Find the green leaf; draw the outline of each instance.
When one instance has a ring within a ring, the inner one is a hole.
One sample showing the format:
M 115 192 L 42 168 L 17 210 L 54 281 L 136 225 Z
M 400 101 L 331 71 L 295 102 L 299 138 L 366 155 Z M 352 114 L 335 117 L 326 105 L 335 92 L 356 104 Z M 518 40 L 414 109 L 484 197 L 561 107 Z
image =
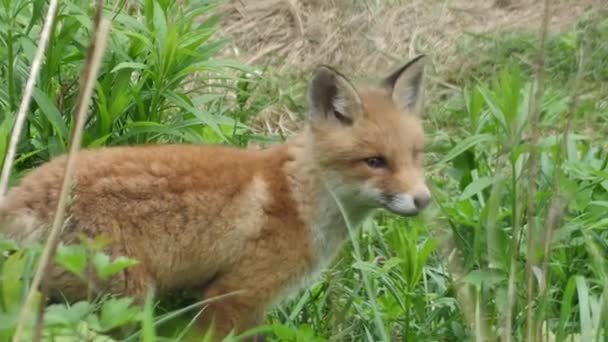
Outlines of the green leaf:
M 144 0 L 143 8 L 144 12 L 144 15 L 147 26 L 150 31 L 154 30 L 154 14 L 155 16 L 154 9 L 155 1 L 153 0 Z
M 561 310 L 558 328 L 557 327 L 557 332 L 556 341 L 564 341 L 565 339 L 567 323 L 570 316 L 572 312 L 572 301 L 576 287 L 576 277 L 572 276 L 568 281 L 562 298 L 561 305 Z
M 106 279 L 119 272 L 125 269 L 138 263 L 136 260 L 128 258 L 121 256 L 117 257 L 114 261 L 110 261 L 109 256 L 103 253 L 99 252 L 94 255 L 93 259 L 93 263 L 95 266 L 98 274 L 101 279 Z
M 125 69 L 140 70 L 144 70 L 149 68 L 146 64 L 137 62 L 122 62 L 115 66 L 110 72 L 111 73 L 115 73 L 118 71 Z
M 166 44 L 167 31 L 168 31 L 166 18 L 163 10 L 157 0 L 154 0 L 153 3 L 154 8 L 153 13 L 154 36 L 158 42 L 159 47 L 164 48 Z
M 396 257 L 392 257 L 385 261 L 385 262 L 382 266 L 382 270 L 386 272 L 397 266 L 398 266 L 404 262 L 404 260 L 400 258 Z
M 488 247 L 488 260 L 491 267 L 498 265 L 500 261 L 505 256 L 509 249 L 505 247 L 506 241 L 501 240 L 502 232 L 498 225 L 498 218 L 501 211 L 500 206 L 501 196 L 503 193 L 503 180 L 499 177 L 494 177 L 493 185 L 489 199 L 484 208 L 486 216 L 485 223 L 487 245 Z
M 84 301 L 80 301 L 68 307 L 64 304 L 58 304 L 47 306 L 45 313 L 45 321 L 47 325 L 74 325 L 84 319 L 93 309 L 91 304 Z
M 588 288 L 586 280 L 583 276 L 576 276 L 576 286 L 578 295 L 580 318 L 580 325 L 582 337 L 581 341 L 592 341 L 592 326 L 589 288 Z
M 141 320 L 142 324 L 142 342 L 152 342 L 156 341 L 156 336 L 154 320 L 154 314 L 153 295 L 149 292 L 147 295 Z
M 476 286 L 477 287 L 481 287 L 482 285 L 491 286 L 497 284 L 506 280 L 506 277 L 504 273 L 496 269 L 478 269 L 472 271 L 463 278 L 463 281 Z
M 425 241 L 420 249 L 419 248 L 417 259 L 419 268 L 421 271 L 426 264 L 431 253 L 436 250 L 437 246 L 437 242 L 434 238 L 430 237 Z
M 379 272 L 379 269 L 374 262 L 368 262 L 359 260 L 359 261 L 354 262 L 352 265 L 353 268 L 356 269 L 360 270 L 364 272 L 376 274 Z
M 105 301 L 102 306 L 100 316 L 100 324 L 104 332 L 127 324 L 135 321 L 139 312 L 139 308 L 132 306 L 133 298 L 111 298 Z
M 0 159 L 0 168 L 4 162 L 4 157 L 6 155 L 10 136 L 12 128 L 13 122 L 13 116 L 7 113 L 4 119 L 0 125 L 0 156 L 4 156 Z
M 189 112 L 196 116 L 199 119 L 213 129 L 213 131 L 219 135 L 222 139 L 227 140 L 220 128 L 215 117 L 208 113 L 202 111 L 194 107 L 185 100 L 178 94 L 173 92 L 168 92 L 165 93 L 166 98 L 172 103 Z
M 504 114 L 500 107 L 496 101 L 496 99 L 485 86 L 479 86 L 478 89 L 490 109 L 490 111 L 497 120 L 501 125 L 506 132 L 509 132 L 509 128 L 506 121 Z
M 33 97 L 42 112 L 60 136 L 60 138 L 63 145 L 69 136 L 69 131 L 67 126 L 61 114 L 57 108 L 49 98 L 46 94 L 39 89 L 35 88 L 33 93 Z
M 184 133 L 174 127 L 168 126 L 166 125 L 148 121 L 144 122 L 139 121 L 137 122 L 133 122 L 126 125 L 126 132 L 119 137 L 114 140 L 117 142 L 121 142 L 131 137 L 136 136 L 147 133 L 154 133 L 160 135 L 173 136 L 178 137 L 184 139 L 185 137 Z
M 69 271 L 77 275 L 82 276 L 86 265 L 87 253 L 85 248 L 81 245 L 69 245 L 67 246 L 62 244 L 58 247 L 56 257 L 56 262 L 64 268 Z
M 20 250 L 9 256 L 2 266 L 2 269 L 0 286 L 2 286 L 2 294 L 5 307 L 8 312 L 15 310 L 21 306 L 23 284 L 22 280 L 24 273 L 27 260 L 25 250 Z
M 468 199 L 484 190 L 494 182 L 494 177 L 480 177 L 467 185 L 461 194 L 459 200 L 463 200 Z
M 18 311 L 13 312 L 9 313 L 4 313 L 0 312 L 0 332 L 5 332 L 10 331 L 15 328 L 18 320 Z
M 279 339 L 279 340 L 286 341 L 294 341 L 295 339 L 296 331 L 288 326 L 281 324 L 276 324 L 272 326 L 272 330 L 274 333 Z
M 490 134 L 479 134 L 468 137 L 460 142 L 449 151 L 438 163 L 441 164 L 446 163 L 451 160 L 468 150 L 474 146 L 484 143 L 493 143 L 496 139 L 494 135 Z
M 0 254 L 7 251 L 14 251 L 18 250 L 18 246 L 16 242 L 12 240 L 7 239 L 3 238 L 0 234 Z

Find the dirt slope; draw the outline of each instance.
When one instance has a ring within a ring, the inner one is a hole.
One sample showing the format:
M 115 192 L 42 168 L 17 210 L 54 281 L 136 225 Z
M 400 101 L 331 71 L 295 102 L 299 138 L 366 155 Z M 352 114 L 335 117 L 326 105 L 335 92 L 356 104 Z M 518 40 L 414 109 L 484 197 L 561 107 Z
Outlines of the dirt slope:
M 503 9 L 491 0 L 331 0 L 229 0 L 222 10 L 226 14 L 223 34 L 235 41 L 229 53 L 244 61 L 256 63 L 270 63 L 276 66 L 287 65 L 305 70 L 319 63 L 325 63 L 337 66 L 347 72 L 383 71 L 421 52 L 431 56 L 437 69 L 448 65 L 452 62 L 457 42 L 465 34 L 518 29 L 537 29 L 540 24 L 543 4 L 542 0 L 501 0 L 511 4 Z M 587 8 L 604 5 L 606 0 L 552 0 L 552 15 L 551 30 L 564 30 Z

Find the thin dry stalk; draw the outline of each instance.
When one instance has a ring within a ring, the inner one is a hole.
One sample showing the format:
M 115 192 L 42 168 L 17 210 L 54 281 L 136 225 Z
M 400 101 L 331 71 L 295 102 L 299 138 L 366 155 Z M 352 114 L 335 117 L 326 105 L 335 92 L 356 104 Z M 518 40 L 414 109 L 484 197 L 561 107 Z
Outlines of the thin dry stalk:
M 44 302 L 44 298 L 47 298 L 49 289 L 48 287 L 48 283 L 46 280 L 47 277 L 45 276 L 41 283 L 40 290 L 41 303 L 38 307 L 37 312 L 34 333 L 33 341 L 41 341 L 43 336 L 44 318 L 44 305 L 42 305 Z
M 459 250 L 455 246 L 454 238 L 452 232 L 442 229 L 435 234 L 442 237 L 439 241 L 439 246 L 438 250 L 449 274 L 455 289 L 455 296 L 458 303 L 462 308 L 462 312 L 470 330 L 475 332 L 476 340 L 482 341 L 486 341 L 490 330 L 485 320 L 480 318 L 485 316 L 483 312 L 483 308 L 478 301 L 471 285 L 462 280 L 466 275 L 464 264 Z
M 549 264 L 551 253 L 551 244 L 554 230 L 559 224 L 563 218 L 565 206 L 567 202 L 561 189 L 560 181 L 562 161 L 566 159 L 568 137 L 571 130 L 574 114 L 577 108 L 580 94 L 579 90 L 582 79 L 585 53 L 583 41 L 583 46 L 581 49 L 577 71 L 573 84 L 573 97 L 570 104 L 562 139 L 560 146 L 560 151 L 555 169 L 555 173 L 553 177 L 553 193 L 555 194 L 551 201 L 545 222 L 543 237 L 544 246 L 543 251 L 543 258 L 540 287 L 539 292 L 539 298 L 546 303 L 547 287 L 547 280 L 549 276 Z M 541 336 L 542 321 L 545 319 L 542 311 L 537 320 L 537 337 Z
M 305 32 L 304 30 L 304 26 L 300 12 L 296 6 L 296 5 L 293 0 L 285 0 L 287 3 L 290 12 L 293 17 L 296 26 L 300 37 L 303 37 Z
M 36 83 L 51 33 L 55 18 L 55 14 L 58 6 L 58 0 L 50 0 L 41 35 L 28 78 L 12 132 L 9 145 L 0 177 L 0 201 L 3 200 L 8 188 L 8 185 L 14 162 L 17 147 L 25 121 L 33 93 L 33 90 Z M 12 82 L 15 80 L 8 80 Z
M 16 342 L 21 341 L 21 336 L 37 291 L 50 263 L 52 257 L 59 241 L 59 236 L 64 220 L 66 209 L 66 200 L 71 189 L 72 178 L 75 172 L 77 154 L 80 147 L 87 110 L 89 106 L 98 71 L 106 45 L 111 25 L 110 21 L 104 18 L 99 21 L 99 26 L 96 32 L 94 40 L 89 50 L 82 80 L 81 90 L 77 107 L 75 128 L 74 129 L 69 152 L 67 158 L 65 172 L 54 220 L 37 269 L 33 279 L 25 302 L 21 310 L 19 319 L 12 342 Z M 41 301 L 40 305 L 44 305 Z
M 34 336 L 33 341 L 40 341 L 42 338 L 44 323 L 44 305 L 39 305 L 37 310 L 36 321 L 34 331 Z M 96 0 L 96 7 L 93 24 L 93 32 L 97 33 L 99 29 L 99 25 L 102 18 L 102 15 L 105 2 L 104 0 Z M 95 46 L 95 36 L 94 36 L 87 52 L 87 61 L 84 68 L 81 73 L 81 81 L 85 79 L 90 72 L 91 65 L 90 59 L 94 52 Z M 41 304 L 48 296 L 49 287 L 48 284 L 48 272 L 44 272 L 40 287 L 40 292 Z M 49 258 L 50 260 L 54 259 L 54 256 L 56 248 L 54 248 Z M 79 102 L 83 99 L 79 98 Z
M 533 298 L 535 286 L 533 269 L 534 265 L 536 218 L 536 190 L 538 154 L 538 150 L 537 146 L 539 138 L 538 130 L 540 113 L 540 106 L 544 92 L 545 64 L 546 46 L 548 31 L 550 12 L 550 0 L 545 0 L 543 18 L 540 29 L 541 33 L 538 57 L 536 65 L 536 71 L 537 85 L 534 97 L 530 103 L 531 122 L 530 129 L 531 134 L 530 141 L 530 147 L 528 167 L 528 200 L 527 223 L 527 249 L 526 272 L 527 292 L 526 301 L 527 305 L 526 330 L 526 341 L 534 341 L 535 333 L 535 328 L 533 313 Z
M 522 208 L 521 201 L 514 200 L 513 203 L 515 212 L 514 217 L 513 231 L 511 247 L 511 253 L 507 295 L 507 305 L 504 319 L 505 319 L 502 337 L 502 341 L 511 342 L 513 337 L 512 330 L 512 323 L 513 311 L 515 303 L 516 294 L 516 288 L 515 284 L 517 269 L 517 257 L 519 253 L 519 245 L 522 221 L 522 214 L 521 216 Z M 515 195 L 514 193 L 515 200 L 518 196 L 518 187 L 516 182 L 515 185 Z M 513 173 L 512 177 L 516 178 L 516 171 L 514 170 L 511 172 Z
M 535 222 L 535 212 L 537 156 L 536 146 L 538 139 L 538 116 L 539 116 L 537 104 L 540 103 L 543 92 L 544 70 L 545 52 L 546 38 L 548 30 L 549 10 L 548 1 L 546 0 L 544 6 L 544 12 L 541 30 L 541 39 L 537 65 L 537 78 L 538 84 L 537 91 L 534 98 L 532 98 L 534 87 L 530 87 L 530 96 L 531 100 L 528 109 L 532 116 L 531 122 L 532 126 L 531 130 L 532 134 L 530 149 L 530 158 L 528 168 L 529 173 L 528 196 L 528 247 L 526 265 L 526 275 L 528 283 L 526 288 L 527 292 L 527 316 L 528 320 L 527 324 L 530 325 L 531 321 L 533 285 L 532 260 L 533 255 Z M 513 228 L 513 233 L 511 241 L 511 256 L 507 289 L 507 305 L 504 318 L 504 327 L 502 333 L 501 340 L 505 342 L 511 342 L 513 339 L 513 311 L 515 306 L 516 294 L 517 257 L 519 252 L 521 237 L 523 202 L 516 200 L 522 192 L 517 183 L 514 183 L 516 193 L 513 202 L 514 217 Z M 516 177 L 516 171 L 514 167 L 512 170 L 512 177 Z

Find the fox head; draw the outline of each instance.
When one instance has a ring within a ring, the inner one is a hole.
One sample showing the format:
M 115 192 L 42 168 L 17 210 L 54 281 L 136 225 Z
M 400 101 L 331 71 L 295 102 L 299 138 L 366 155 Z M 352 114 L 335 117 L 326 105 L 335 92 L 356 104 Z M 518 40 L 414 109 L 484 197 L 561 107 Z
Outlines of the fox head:
M 386 77 L 373 87 L 358 89 L 344 76 L 330 67 L 321 66 L 316 69 L 309 84 L 310 126 L 312 134 L 312 150 L 321 170 L 326 173 L 328 186 L 337 193 L 343 203 L 357 210 L 383 207 L 395 213 L 407 216 L 416 215 L 430 203 L 431 195 L 425 181 L 423 165 L 424 131 L 419 115 L 422 101 L 424 56 L 419 56 Z

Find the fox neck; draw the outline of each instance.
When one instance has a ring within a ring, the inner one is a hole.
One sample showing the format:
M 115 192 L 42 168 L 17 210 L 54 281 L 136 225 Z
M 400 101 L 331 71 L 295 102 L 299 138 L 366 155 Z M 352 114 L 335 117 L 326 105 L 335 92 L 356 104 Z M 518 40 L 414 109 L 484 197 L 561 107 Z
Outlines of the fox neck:
M 349 237 L 349 228 L 352 234 L 356 232 L 363 222 L 371 213 L 373 209 L 360 199 L 358 193 L 337 181 L 331 177 L 324 180 L 324 187 L 318 195 L 318 206 L 316 209 L 317 215 L 313 216 L 315 220 L 310 227 L 313 237 L 314 245 L 318 249 L 321 264 L 325 265 L 333 260 L 336 254 L 341 248 L 343 244 Z
M 342 181 L 339 175 L 325 170 L 318 165 L 311 144 L 313 138 L 308 128 L 288 142 L 288 149 L 293 158 L 286 171 L 290 180 L 292 193 L 301 216 L 311 234 L 313 252 L 317 257 L 318 267 L 326 266 L 335 256 L 349 236 L 349 227 L 355 231 L 361 224 L 373 211 L 374 207 L 367 202 L 359 190 Z

